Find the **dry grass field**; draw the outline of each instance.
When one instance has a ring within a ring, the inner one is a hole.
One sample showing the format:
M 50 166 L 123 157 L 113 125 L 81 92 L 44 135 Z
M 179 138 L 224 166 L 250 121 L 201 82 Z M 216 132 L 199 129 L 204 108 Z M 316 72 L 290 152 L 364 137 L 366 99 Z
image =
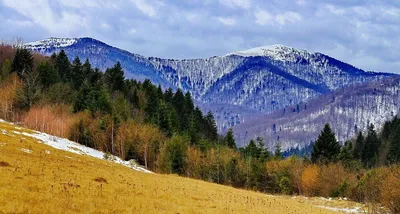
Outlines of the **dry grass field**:
M 293 213 L 337 213 L 340 208 L 362 206 L 353 202 L 343 201 L 332 201 L 316 198 L 293 197 L 283 196 L 272 196 L 254 192 L 236 189 L 229 187 L 171 175 L 150 174 L 135 171 L 127 167 L 103 160 L 55 149 L 36 140 L 14 132 L 29 132 L 29 130 L 5 123 L 0 123 L 0 213 Z

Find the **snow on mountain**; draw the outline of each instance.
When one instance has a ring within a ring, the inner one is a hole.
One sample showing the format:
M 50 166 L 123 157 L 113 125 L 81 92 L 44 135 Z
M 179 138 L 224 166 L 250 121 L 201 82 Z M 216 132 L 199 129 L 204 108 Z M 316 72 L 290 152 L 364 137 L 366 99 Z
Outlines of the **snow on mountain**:
M 393 77 L 388 77 L 367 83 L 351 85 L 313 99 L 309 101 L 290 106 L 272 113 L 252 120 L 234 127 L 234 131 L 238 143 L 242 145 L 246 144 L 250 139 L 254 139 L 259 136 L 263 137 L 270 149 L 273 149 L 277 143 L 281 144 L 283 149 L 287 149 L 291 147 L 297 147 L 301 148 L 309 144 L 317 138 L 325 123 L 329 122 L 341 143 L 353 137 L 360 131 L 366 131 L 368 124 L 372 123 L 379 129 L 386 121 L 391 119 L 400 112 L 400 77 L 397 76 Z
M 41 52 L 42 51 L 43 51 L 54 48 L 61 48 L 70 46 L 76 43 L 78 39 L 74 38 L 56 38 L 52 37 L 47 39 L 33 42 L 25 44 L 25 47 L 32 50 Z
M 72 61 L 77 56 L 83 59 L 88 58 L 94 67 L 104 70 L 119 61 L 125 71 L 126 77 L 140 80 L 149 79 L 155 84 L 159 84 L 165 88 L 170 87 L 174 89 L 179 88 L 191 92 L 192 96 L 203 110 L 212 110 L 216 118 L 219 131 L 224 132 L 230 127 L 251 121 L 253 119 L 299 103 L 305 102 L 349 85 L 368 82 L 380 79 L 391 74 L 367 72 L 335 59 L 321 53 L 313 53 L 281 45 L 266 46 L 203 59 L 187 59 L 181 60 L 147 57 L 122 50 L 91 38 L 67 39 L 50 38 L 46 40 L 26 44 L 27 48 L 47 55 L 64 50 Z
M 313 54 L 303 50 L 301 50 L 279 44 L 274 44 L 276 45 L 273 45 L 258 47 L 242 51 L 240 51 L 228 54 L 226 55 L 236 55 L 245 57 L 264 56 L 269 57 L 274 60 L 295 62 L 297 58 L 297 56 L 308 57 L 306 56 Z

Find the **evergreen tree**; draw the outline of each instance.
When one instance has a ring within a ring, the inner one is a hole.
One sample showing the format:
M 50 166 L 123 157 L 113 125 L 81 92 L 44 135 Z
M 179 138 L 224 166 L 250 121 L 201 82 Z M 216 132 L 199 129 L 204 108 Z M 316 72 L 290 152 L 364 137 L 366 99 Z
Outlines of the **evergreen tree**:
M 165 99 L 166 103 L 172 103 L 173 98 L 174 94 L 171 88 L 168 88 L 165 92 L 164 97 L 164 101 Z
M 71 69 L 71 65 L 69 60 L 64 50 L 61 50 L 59 54 L 57 55 L 56 60 L 56 68 L 61 78 L 64 82 L 71 82 L 72 80 Z
M 19 77 L 23 77 L 25 74 L 26 73 L 31 73 L 33 70 L 34 65 L 34 61 L 33 56 L 30 51 L 24 48 L 18 48 L 15 54 L 12 64 L 12 71 L 17 73 Z
M 371 167 L 375 166 L 377 162 L 377 158 L 379 147 L 380 149 L 380 140 L 379 140 L 376 132 L 374 129 L 374 124 L 373 126 L 372 122 L 368 128 L 368 134 L 365 140 L 365 144 L 362 153 L 362 161 L 365 167 Z
M 348 162 L 354 159 L 353 152 L 353 147 L 351 142 L 350 141 L 346 141 L 344 146 L 341 149 L 340 153 L 338 157 L 338 159 L 344 163 Z
M 71 71 L 72 73 L 72 84 L 75 89 L 79 89 L 82 85 L 83 81 L 85 80 L 85 76 L 81 62 L 79 58 L 80 57 L 76 57 L 73 62 Z
M 82 82 L 86 80 L 90 80 L 93 74 L 93 69 L 92 71 L 91 65 L 89 59 L 86 59 L 85 63 L 82 65 L 83 73 L 83 80 Z
M 107 69 L 104 75 L 105 81 L 111 91 L 123 91 L 124 87 L 124 79 L 125 79 L 123 70 L 122 69 L 120 62 L 117 62 L 117 63 L 113 68 Z
M 159 115 L 160 101 L 158 98 L 157 93 L 157 89 L 154 87 L 152 87 L 147 90 L 149 90 L 147 94 L 147 104 L 145 110 L 147 114 L 147 121 L 153 124 L 159 124 Z
M 212 142 L 216 142 L 218 135 L 216 123 L 213 115 L 210 110 L 205 117 L 206 129 L 206 133 L 207 139 L 208 139 Z
M 329 124 L 325 124 L 324 128 L 313 146 L 313 150 L 311 155 L 311 159 L 314 163 L 318 162 L 322 162 L 324 163 L 334 161 L 336 160 L 338 155 L 340 152 L 340 146 L 336 139 L 335 134 L 333 133 Z
M 233 131 L 232 128 L 230 128 L 227 133 L 224 140 L 226 145 L 231 148 L 234 149 L 236 149 L 236 145 L 235 140 L 233 135 Z
M 51 63 L 47 62 L 42 62 L 38 65 L 37 70 L 38 71 L 41 84 L 44 88 L 47 88 L 56 83 L 60 82 L 60 78 L 58 73 L 57 71 Z
M 161 102 L 160 104 L 159 113 L 160 117 L 159 122 L 159 126 L 161 130 L 162 131 L 167 134 L 167 136 L 171 137 L 173 133 L 172 125 L 171 121 L 170 110 L 165 102 Z
M 260 151 L 256 144 L 256 142 L 252 139 L 251 139 L 248 145 L 245 147 L 244 152 L 245 157 L 251 157 L 256 159 L 260 157 Z
M 398 163 L 400 162 L 400 125 L 395 126 L 397 127 L 393 127 L 392 136 L 390 140 L 390 145 L 389 149 L 388 160 L 389 164 Z
M 275 159 L 279 160 L 283 159 L 283 155 L 280 143 L 277 143 L 275 148 L 275 152 L 274 155 Z
M 361 160 L 362 150 L 363 152 L 364 146 L 364 137 L 362 133 L 363 132 L 359 132 L 359 133 L 356 140 L 355 145 L 353 152 L 353 157 L 356 159 Z

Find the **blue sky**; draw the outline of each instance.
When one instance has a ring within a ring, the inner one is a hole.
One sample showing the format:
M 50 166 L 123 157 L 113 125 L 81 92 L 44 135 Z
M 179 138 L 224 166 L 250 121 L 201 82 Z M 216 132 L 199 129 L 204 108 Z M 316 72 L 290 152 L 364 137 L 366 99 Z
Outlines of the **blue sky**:
M 274 44 L 282 44 L 306 50 L 322 52 L 366 70 L 384 71 L 400 73 L 400 0 L 373 0 L 369 1 L 353 0 L 273 0 L 269 1 L 243 0 L 0 0 L 0 39 L 9 40 L 15 37 L 21 37 L 27 42 L 53 37 L 93 37 L 114 46 L 147 56 L 155 56 L 167 58 L 200 58 L 218 55 L 259 46 Z

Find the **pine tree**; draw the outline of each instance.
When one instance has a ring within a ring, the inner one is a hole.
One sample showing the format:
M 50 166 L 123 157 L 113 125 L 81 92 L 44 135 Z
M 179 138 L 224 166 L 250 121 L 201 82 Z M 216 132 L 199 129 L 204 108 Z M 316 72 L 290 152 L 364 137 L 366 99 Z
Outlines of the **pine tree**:
M 24 48 L 18 48 L 15 54 L 12 64 L 12 71 L 17 73 L 19 77 L 23 77 L 25 74 L 26 73 L 31 73 L 33 70 L 34 65 L 34 61 L 33 56 L 30 51 Z
M 41 84 L 44 88 L 47 88 L 52 85 L 56 83 L 60 82 L 60 78 L 58 73 L 57 71 L 51 63 L 47 62 L 42 62 L 38 65 L 37 70 L 38 71 Z
M 81 62 L 79 58 L 80 57 L 76 57 L 73 62 L 71 71 L 72 73 L 72 85 L 73 85 L 75 89 L 79 89 L 82 85 L 82 84 L 85 79 L 85 77 Z
M 390 141 L 390 145 L 388 157 L 388 161 L 390 164 L 399 163 L 400 161 L 400 125 L 397 125 L 397 127 L 393 128 L 392 134 L 391 135 L 393 136 Z
M 71 69 L 71 65 L 69 60 L 64 50 L 61 50 L 59 54 L 57 55 L 56 60 L 56 68 L 61 78 L 64 82 L 71 82 L 72 80 Z
M 171 137 L 173 133 L 171 119 L 170 110 L 165 102 L 161 102 L 160 104 L 159 111 L 159 118 L 160 116 L 159 122 L 159 126 L 162 132 L 163 131 L 167 136 Z
M 277 159 L 278 160 L 283 159 L 283 155 L 280 143 L 279 143 L 277 144 L 276 144 L 274 156 L 276 160 Z
M 374 129 L 374 124 L 373 126 L 372 122 L 368 128 L 368 134 L 365 140 L 365 145 L 362 152 L 362 161 L 365 167 L 372 167 L 376 165 L 377 161 L 378 149 L 379 151 L 380 145 L 380 140 L 379 140 L 376 132 Z
M 217 130 L 217 126 L 213 115 L 210 110 L 205 117 L 206 133 L 207 139 L 211 141 L 212 142 L 216 142 L 217 140 L 218 135 Z
M 230 128 L 227 133 L 224 140 L 227 146 L 233 149 L 236 149 L 236 145 L 235 140 L 233 135 L 233 131 L 232 128 Z
M 124 87 L 124 79 L 125 79 L 123 70 L 122 69 L 120 62 L 117 62 L 117 63 L 113 68 L 107 69 L 104 75 L 105 81 L 111 91 L 123 91 Z
M 244 150 L 246 158 L 247 157 L 249 157 L 256 158 L 256 159 L 260 157 L 260 151 L 255 142 L 252 138 L 249 143 L 245 148 Z
M 173 92 L 171 88 L 169 88 L 165 91 L 164 95 L 164 99 L 166 102 L 167 103 L 172 103 L 173 96 L 174 96 Z
M 363 132 L 359 132 L 359 133 L 356 140 L 355 145 L 353 152 L 353 157 L 356 159 L 361 160 L 362 150 L 363 152 L 365 142 L 364 141 L 364 137 L 362 133 Z
M 313 150 L 311 155 L 311 159 L 313 163 L 320 162 L 325 163 L 335 161 L 340 152 L 340 146 L 336 139 L 335 134 L 333 133 L 329 124 L 325 124 L 324 128 L 313 146 Z
M 147 90 L 149 90 L 147 94 L 147 104 L 145 110 L 147 114 L 147 121 L 153 124 L 159 124 L 159 115 L 160 101 L 158 98 L 157 93 L 157 89 L 154 87 L 152 87 Z
M 353 147 L 351 142 L 350 141 L 346 141 L 344 146 L 341 149 L 340 153 L 338 157 L 338 159 L 344 163 L 348 162 L 354 159 L 353 152 Z

